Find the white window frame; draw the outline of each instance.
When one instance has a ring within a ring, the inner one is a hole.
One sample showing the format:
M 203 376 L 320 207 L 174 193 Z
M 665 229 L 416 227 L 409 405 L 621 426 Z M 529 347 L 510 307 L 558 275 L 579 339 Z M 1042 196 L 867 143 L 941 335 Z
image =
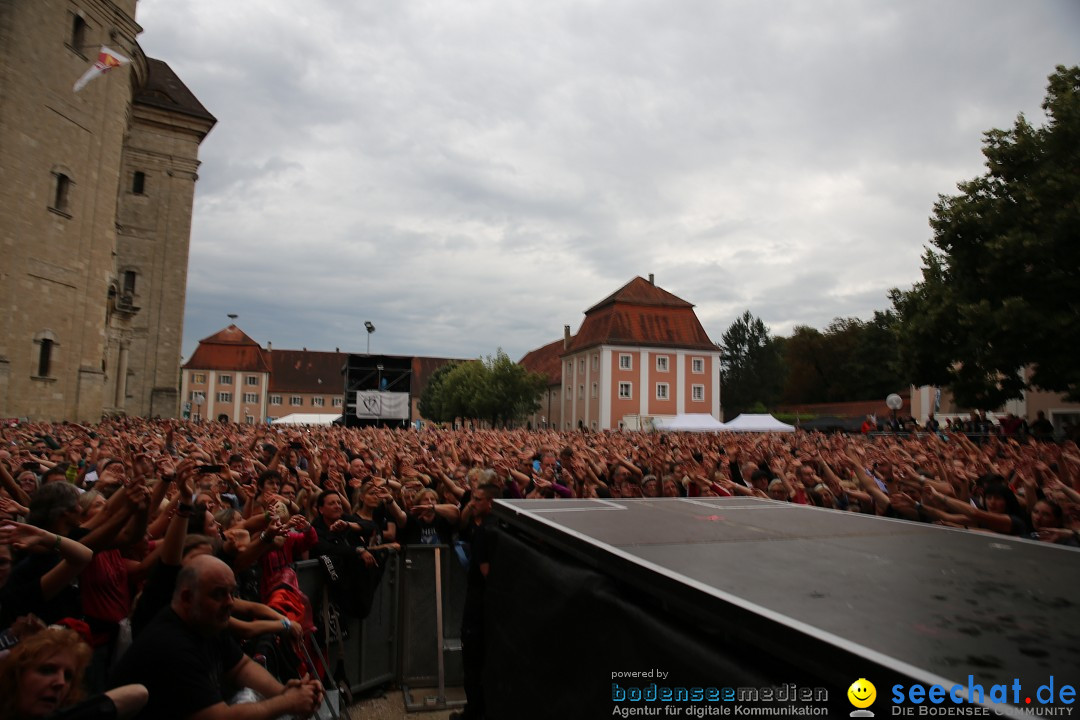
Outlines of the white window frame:
M 216 398 L 216 402 L 225 403 L 233 403 L 233 394 L 230 392 L 218 392 Z
M 578 369 L 580 374 L 584 374 L 585 370 L 585 358 L 583 357 L 579 359 L 578 365 Z
M 332 407 L 343 407 L 343 398 L 339 397 L 334 397 L 332 400 Z
M 633 369 L 633 355 L 629 353 L 619 353 L 619 370 L 632 371 Z
M 573 386 L 568 384 L 566 387 L 566 399 L 572 399 L 573 395 Z
M 245 378 L 245 384 L 248 386 L 258 386 L 259 382 L 258 376 L 254 375 L 247 375 Z
M 233 381 L 232 380 L 232 374 L 219 374 L 217 380 L 219 385 L 231 385 Z
M 599 386 L 598 382 L 592 382 L 591 389 L 591 398 L 594 399 L 598 398 L 599 394 Z
M 243 393 L 243 402 L 248 404 L 255 403 L 259 403 L 259 397 L 258 393 Z
M 599 371 L 599 354 L 592 354 L 592 371 Z
M 312 397 L 312 405 L 316 407 L 325 407 L 325 397 Z
M 191 383 L 201 385 L 206 383 L 206 373 L 191 373 Z
M 633 399 L 633 383 L 626 381 L 620 381 L 618 387 L 618 395 L 619 399 Z
M 658 382 L 656 385 L 656 400 L 670 400 L 670 387 L 669 383 L 663 382 Z
M 282 405 L 282 395 L 269 395 L 269 404 L 273 406 L 278 406 Z
M 670 360 L 669 356 L 665 355 L 656 355 L 656 370 L 659 372 L 669 372 L 670 366 Z
M 705 384 L 693 384 L 691 387 L 691 402 L 705 402 Z
M 289 405 L 292 406 L 303 406 L 303 397 L 294 395 L 290 396 L 290 400 Z
M 578 399 L 584 399 L 585 394 L 584 396 L 585 387 L 582 383 L 578 387 Z
M 704 369 L 704 358 L 700 357 L 691 357 L 691 372 L 694 374 L 704 374 L 705 370 Z

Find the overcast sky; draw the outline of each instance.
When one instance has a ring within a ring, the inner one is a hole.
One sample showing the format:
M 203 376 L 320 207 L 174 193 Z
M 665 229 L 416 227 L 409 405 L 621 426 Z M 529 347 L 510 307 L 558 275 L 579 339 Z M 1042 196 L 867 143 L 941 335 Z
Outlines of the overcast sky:
M 219 122 L 201 147 L 190 256 L 184 350 L 228 324 L 228 312 L 254 340 L 280 348 L 365 351 L 364 320 L 375 323 L 371 352 L 476 358 L 502 348 L 514 359 L 579 327 L 586 309 L 639 274 L 692 303 L 714 342 L 746 308 L 781 335 L 799 324 L 822 328 L 836 316 L 867 317 L 888 306 L 887 289 L 917 280 L 934 199 L 982 171 L 982 131 L 1011 125 L 1020 111 L 1040 125 L 1047 78 L 1056 65 L 1080 62 L 1080 3 L 1075 0 L 894 0 L 542 0 L 355 0 L 139 0 L 140 43 L 148 55 L 167 61 Z

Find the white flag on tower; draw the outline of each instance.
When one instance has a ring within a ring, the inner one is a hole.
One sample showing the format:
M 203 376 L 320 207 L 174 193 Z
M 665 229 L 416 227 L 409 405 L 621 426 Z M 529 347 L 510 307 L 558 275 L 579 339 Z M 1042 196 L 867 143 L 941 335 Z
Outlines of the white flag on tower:
M 110 70 L 130 62 L 130 59 L 105 46 L 102 46 L 95 62 L 77 81 L 74 85 L 73 90 L 77 92 L 87 85 L 90 81 Z

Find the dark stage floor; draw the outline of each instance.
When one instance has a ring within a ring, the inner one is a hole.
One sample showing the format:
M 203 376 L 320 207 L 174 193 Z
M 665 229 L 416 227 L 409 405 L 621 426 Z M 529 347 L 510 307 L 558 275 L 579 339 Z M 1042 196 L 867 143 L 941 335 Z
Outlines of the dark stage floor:
M 548 548 L 661 593 L 675 593 L 679 602 L 706 613 L 726 613 L 750 619 L 747 632 L 780 651 L 794 638 L 808 638 L 835 651 L 845 671 L 860 660 L 924 684 L 967 685 L 969 673 L 981 684 L 1008 683 L 1018 677 L 1030 690 L 1051 676 L 1075 685 L 1080 678 L 1080 551 L 1026 540 L 748 498 L 499 501 L 496 514 L 511 530 Z

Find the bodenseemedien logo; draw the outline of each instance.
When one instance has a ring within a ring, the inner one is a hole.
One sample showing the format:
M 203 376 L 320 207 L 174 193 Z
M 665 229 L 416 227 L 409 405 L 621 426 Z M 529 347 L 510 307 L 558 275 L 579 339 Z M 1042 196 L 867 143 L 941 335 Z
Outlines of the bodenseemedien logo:
M 853 683 L 848 689 L 847 694 L 849 701 L 856 709 L 850 713 L 850 717 L 874 717 L 874 713 L 866 708 L 870 707 L 874 702 L 876 698 L 876 688 L 871 682 L 864 678 L 860 678 Z

